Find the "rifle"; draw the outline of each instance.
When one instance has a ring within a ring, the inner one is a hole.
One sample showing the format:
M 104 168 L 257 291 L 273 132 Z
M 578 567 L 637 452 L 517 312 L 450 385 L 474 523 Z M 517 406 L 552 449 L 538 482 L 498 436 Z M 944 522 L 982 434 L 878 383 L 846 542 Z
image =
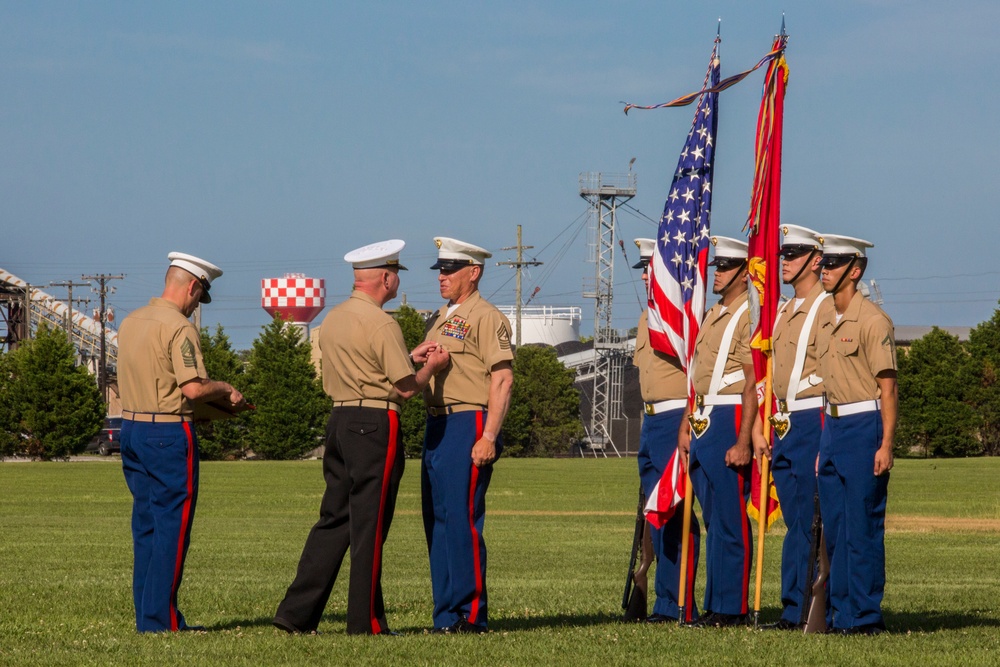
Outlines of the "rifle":
M 646 499 L 643 491 L 640 485 L 639 498 L 632 549 L 622 602 L 622 608 L 625 612 L 623 618 L 624 622 L 638 622 L 646 619 L 648 612 L 647 600 L 648 596 L 648 571 L 654 559 L 654 554 L 649 527 L 644 515 L 644 510 Z M 641 548 L 641 559 L 636 567 Z
M 829 575 L 830 565 L 825 545 L 818 492 L 814 496 L 814 515 L 811 530 L 810 552 L 805 592 L 803 599 L 801 621 L 805 634 L 822 633 L 827 630 L 826 611 L 826 585 Z

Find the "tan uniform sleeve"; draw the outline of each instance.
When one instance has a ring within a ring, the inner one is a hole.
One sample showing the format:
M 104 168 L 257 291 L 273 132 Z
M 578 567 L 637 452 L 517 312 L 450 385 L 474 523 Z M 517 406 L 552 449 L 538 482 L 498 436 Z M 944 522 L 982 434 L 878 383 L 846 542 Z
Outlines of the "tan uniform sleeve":
M 648 316 L 648 312 L 643 312 L 639 320 L 636 337 L 635 347 L 632 362 L 638 368 L 642 362 L 642 356 L 649 343 L 648 326 L 647 320 Z
M 407 377 L 415 374 L 400 327 L 394 322 L 388 322 L 371 333 L 371 339 L 372 347 L 377 359 L 381 361 L 387 379 L 394 384 Z
M 173 338 L 170 351 L 172 368 L 177 385 L 179 386 L 196 379 L 209 379 L 205 369 L 200 344 L 200 338 L 192 325 L 191 327 L 182 327 Z
M 881 372 L 887 370 L 897 370 L 897 361 L 894 340 L 894 328 L 891 321 L 883 315 L 869 318 L 864 324 L 862 339 L 867 355 L 870 370 L 873 376 L 877 376 Z
M 741 364 L 752 364 L 752 357 L 750 343 L 751 334 L 749 316 L 749 310 L 742 312 L 735 333 L 734 358 Z
M 511 327 L 508 319 L 497 310 L 491 308 L 483 317 L 480 322 L 480 329 L 478 333 L 478 342 L 484 365 L 488 371 L 499 363 L 513 360 L 513 352 L 511 346 Z

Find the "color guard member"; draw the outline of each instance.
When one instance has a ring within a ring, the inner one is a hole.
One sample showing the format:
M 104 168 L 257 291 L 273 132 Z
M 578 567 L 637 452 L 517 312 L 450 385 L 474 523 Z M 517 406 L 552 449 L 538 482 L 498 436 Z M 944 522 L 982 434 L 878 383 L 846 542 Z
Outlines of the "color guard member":
M 711 237 L 715 250 L 713 292 L 721 296 L 720 301 L 707 311 L 696 342 L 693 382 L 696 393 L 696 409 L 681 430 L 679 442 L 682 452 L 689 452 L 689 468 L 694 492 L 702 508 L 706 531 L 706 590 L 702 616 L 695 625 L 722 627 L 745 623 L 748 612 L 748 590 L 752 548 L 752 534 L 746 507 L 751 481 L 752 431 L 757 405 L 751 354 L 747 291 L 747 242 L 726 237 Z
M 408 356 L 400 326 L 382 307 L 396 296 L 399 285 L 399 254 L 405 244 L 397 239 L 364 246 L 344 256 L 354 269 L 354 289 L 349 299 L 334 307 L 323 320 L 319 337 L 324 391 L 334 400 L 327 426 L 323 470 L 327 486 L 320 506 L 320 519 L 311 530 L 305 544 L 295 577 L 277 611 L 272 624 L 291 633 L 315 633 L 345 555 L 350 547 L 351 561 L 347 611 L 347 634 L 389 634 L 382 595 L 382 549 L 391 524 L 398 487 L 405 466 L 399 419 L 401 403 L 424 388 L 432 375 L 448 364 L 448 354 L 432 343 L 422 343 Z M 416 374 L 410 359 L 425 364 Z
M 137 631 L 142 632 L 202 630 L 201 626 L 188 626 L 176 603 L 183 573 L 198 493 L 199 455 L 193 421 L 197 407 L 210 401 L 218 403 L 229 413 L 247 409 L 243 395 L 229 384 L 208 379 L 200 347 L 200 333 L 188 319 L 200 303 L 209 303 L 211 282 L 223 274 L 220 268 L 202 259 L 172 251 L 162 294 L 126 317 L 119 330 L 119 383 L 122 403 L 121 456 L 125 478 L 133 499 L 132 524 L 134 558 L 133 593 Z
M 654 350 L 649 341 L 648 309 L 641 315 L 638 325 L 633 363 L 639 370 L 640 390 L 645 413 L 642 423 L 638 459 L 639 474 L 644 493 L 649 498 L 677 449 L 679 429 L 685 418 L 688 391 L 686 374 L 677 357 Z M 656 559 L 655 586 L 656 598 L 652 613 L 646 620 L 650 623 L 677 621 L 683 512 L 676 511 L 665 525 L 657 529 L 647 521 L 645 528 L 650 534 Z M 697 616 L 697 606 L 693 598 L 695 576 L 699 552 L 700 528 L 697 518 L 692 515 L 687 576 L 685 622 L 692 622 Z M 649 263 L 655 248 L 656 239 L 635 239 L 641 260 L 631 268 L 642 268 L 642 278 L 648 290 Z
M 487 631 L 486 549 L 484 539 L 485 497 L 492 473 L 492 464 L 501 451 L 500 431 L 509 406 L 513 383 L 511 328 L 507 318 L 479 295 L 478 287 L 489 251 L 451 238 L 437 237 L 438 260 L 431 268 L 439 271 L 439 292 L 448 302 L 428 321 L 426 339 L 451 353 L 451 364 L 431 381 L 423 395 L 428 412 L 422 465 L 422 499 L 424 526 L 428 545 L 434 604 L 433 621 L 435 633 L 482 633 Z
M 785 238 L 779 252 L 782 258 L 782 280 L 794 288 L 794 297 L 780 305 L 773 331 L 773 391 L 775 408 L 771 419 L 773 451 L 763 439 L 763 430 L 759 414 L 755 423 L 755 448 L 758 460 L 765 456 L 772 459 L 771 469 L 787 530 L 783 543 L 781 577 L 782 616 L 778 622 L 761 628 L 789 630 L 800 628 L 805 591 L 813 584 L 808 579 L 812 524 L 817 490 L 816 463 L 823 423 L 823 383 L 818 371 L 816 340 L 819 322 L 833 306 L 820 281 L 820 263 L 823 253 L 823 239 L 817 232 L 800 226 L 786 225 L 781 228 Z
M 819 322 L 818 342 L 820 375 L 824 378 L 827 403 L 818 461 L 818 484 L 830 570 L 829 591 L 833 629 L 843 634 L 877 634 L 885 629 L 881 608 L 885 582 L 884 528 L 889 474 L 893 464 L 893 445 L 898 405 L 896 357 L 892 319 L 857 290 L 867 265 L 866 249 L 874 244 L 861 239 L 824 234 L 822 283 L 835 305 Z

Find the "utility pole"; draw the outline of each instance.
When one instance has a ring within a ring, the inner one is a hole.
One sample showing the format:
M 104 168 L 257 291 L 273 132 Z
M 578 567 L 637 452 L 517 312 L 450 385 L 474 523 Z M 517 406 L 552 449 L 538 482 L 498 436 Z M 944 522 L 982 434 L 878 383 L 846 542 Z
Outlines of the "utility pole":
M 515 348 L 520 348 L 522 327 L 521 317 L 522 301 L 521 277 L 523 266 L 539 266 L 543 262 L 535 261 L 523 261 L 523 250 L 531 249 L 535 246 L 526 246 L 522 245 L 522 227 L 519 223 L 517 226 L 517 245 L 512 247 L 505 247 L 501 250 L 517 250 L 517 259 L 513 262 L 497 262 L 497 266 L 513 266 L 516 271 L 516 306 L 515 315 L 516 323 Z
M 106 347 L 106 296 L 109 289 L 113 292 L 114 288 L 107 285 L 108 281 L 124 279 L 124 274 L 115 275 L 100 274 L 88 276 L 82 276 L 82 280 L 98 281 L 99 288 L 94 291 L 100 295 L 99 318 L 101 331 L 100 346 L 100 362 L 98 370 L 98 385 L 104 401 L 108 402 L 107 388 Z
M 34 286 L 25 282 L 24 289 L 22 306 L 23 318 L 21 324 L 21 332 L 19 338 L 19 343 L 31 339 L 31 315 L 33 298 L 31 291 Z
M 84 283 L 75 283 L 71 281 L 50 282 L 48 286 L 55 287 L 66 287 L 68 291 L 68 313 L 65 325 L 68 339 L 71 343 L 73 332 L 72 327 L 73 303 L 74 305 L 73 292 L 73 287 L 91 287 L 90 282 Z M 89 303 L 89 299 L 77 299 L 78 302 L 82 302 Z

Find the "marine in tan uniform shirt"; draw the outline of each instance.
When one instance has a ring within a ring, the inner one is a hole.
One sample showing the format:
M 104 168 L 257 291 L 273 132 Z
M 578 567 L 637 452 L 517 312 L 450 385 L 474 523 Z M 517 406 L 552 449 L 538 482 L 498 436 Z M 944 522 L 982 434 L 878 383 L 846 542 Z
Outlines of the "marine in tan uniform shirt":
M 881 608 L 885 585 L 885 552 L 884 531 L 887 494 L 898 403 L 894 334 L 891 319 L 857 290 L 868 263 L 865 249 L 873 245 L 862 239 L 824 234 L 823 286 L 832 296 L 835 308 L 821 319 L 818 341 L 820 372 L 824 379 L 828 403 L 818 459 L 818 484 L 827 550 L 830 560 L 829 597 L 834 631 L 843 634 L 877 634 L 886 629 Z
M 201 354 L 199 332 L 188 319 L 199 303 L 209 303 L 211 282 L 223 274 L 220 267 L 188 254 L 171 252 L 162 295 L 127 316 L 120 327 L 118 368 L 122 405 L 121 453 L 124 476 L 133 498 L 132 519 L 133 547 L 133 599 L 138 632 L 180 631 L 205 628 L 187 625 L 177 602 L 195 511 L 199 485 L 199 454 L 193 419 L 206 403 L 214 400 L 227 413 L 239 412 L 247 407 L 243 395 L 227 383 L 209 380 Z
M 492 464 L 501 451 L 500 431 L 509 406 L 513 382 L 510 321 L 479 294 L 478 287 L 489 252 L 480 247 L 447 237 L 437 237 L 438 261 L 430 268 L 439 270 L 439 292 L 448 302 L 429 321 L 425 338 L 451 353 L 451 366 L 435 377 L 424 394 L 428 415 L 422 461 L 422 507 L 430 561 L 434 604 L 433 621 L 435 633 L 484 633 L 487 629 L 486 545 L 482 533 L 485 521 L 485 497 L 492 474 Z
M 772 459 L 771 470 L 787 530 L 783 542 L 781 566 L 781 589 L 782 611 L 779 622 L 762 625 L 761 629 L 792 630 L 800 628 L 803 621 L 803 600 L 812 583 L 809 579 L 813 521 L 817 506 L 817 489 L 815 469 L 823 423 L 823 381 L 819 372 L 816 339 L 824 312 L 833 310 L 832 300 L 825 292 L 819 278 L 822 253 L 822 237 L 815 231 L 795 225 L 783 225 L 784 239 L 780 250 L 783 281 L 794 288 L 794 297 L 780 305 L 773 333 L 773 385 L 774 401 L 770 442 L 764 443 L 761 417 L 757 416 L 755 423 L 755 449 L 759 462 L 765 457 Z
M 684 512 L 674 511 L 666 521 L 654 511 L 662 507 L 660 500 L 669 483 L 657 487 L 663 478 L 672 474 L 672 462 L 678 454 L 678 438 L 681 424 L 685 422 L 688 390 L 686 374 L 676 357 L 654 349 L 650 341 L 647 308 L 639 318 L 633 362 L 639 371 L 640 390 L 644 408 L 637 461 L 642 491 L 647 500 L 643 539 L 648 540 L 656 560 L 654 587 L 655 597 L 652 612 L 645 620 L 649 623 L 664 623 L 678 620 L 679 613 L 680 562 L 682 553 Z M 700 522 L 692 515 L 687 547 L 690 558 L 686 572 L 684 622 L 692 622 L 697 616 L 697 604 L 693 602 L 694 585 L 700 551 Z M 641 268 L 643 280 L 648 289 L 650 260 L 655 250 L 655 239 L 636 239 L 641 261 L 632 268 Z
M 690 435 L 689 469 L 693 488 L 702 509 L 707 534 L 705 542 L 706 590 L 702 616 L 696 623 L 703 626 L 723 627 L 745 623 L 748 611 L 748 592 L 752 539 L 746 504 L 750 487 L 751 435 L 756 406 L 752 361 L 749 347 L 750 331 L 747 303 L 747 243 L 725 237 L 712 237 L 715 253 L 714 292 L 722 297 L 705 315 L 696 343 L 693 380 L 698 403 L 688 425 L 683 426 L 679 444 L 683 450 Z M 726 343 L 727 330 L 732 338 Z
M 389 632 L 382 592 L 382 549 L 393 517 L 395 500 L 405 464 L 399 418 L 401 403 L 423 389 L 432 374 L 447 365 L 448 355 L 432 343 L 423 343 L 412 351 L 414 360 L 427 363 L 415 374 L 398 323 L 381 308 L 396 295 L 399 284 L 399 254 L 405 244 L 397 239 L 371 244 L 347 254 L 344 259 L 353 266 L 354 290 L 349 299 L 331 309 L 321 325 L 319 343 L 322 354 L 323 386 L 334 402 L 327 425 L 323 468 L 326 490 L 320 506 L 320 518 L 308 535 L 296 574 L 276 612 L 272 624 L 290 633 L 315 633 L 348 547 L 352 553 L 347 609 L 347 634 L 383 634 Z

